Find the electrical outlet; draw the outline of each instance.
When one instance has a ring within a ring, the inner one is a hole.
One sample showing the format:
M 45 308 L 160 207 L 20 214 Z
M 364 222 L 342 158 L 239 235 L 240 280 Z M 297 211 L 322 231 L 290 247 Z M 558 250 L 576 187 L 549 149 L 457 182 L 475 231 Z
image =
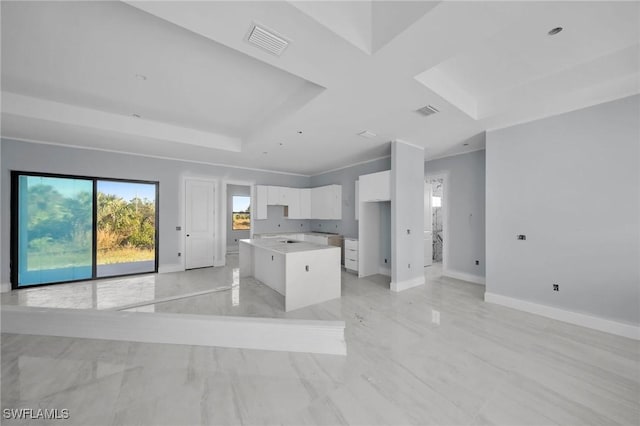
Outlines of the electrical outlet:
M 278 227 L 281 227 L 281 224 L 278 224 Z
M 384 259 L 384 262 L 385 264 L 388 263 L 388 259 Z
M 554 282 L 553 287 L 553 291 L 559 291 L 559 284 L 555 284 Z
M 479 260 L 475 260 L 475 265 L 479 265 Z
M 411 268 L 411 264 L 408 264 L 408 268 Z
M 526 240 L 526 235 L 522 234 L 518 234 L 520 235 L 517 235 L 517 240 Z
M 181 231 L 181 226 L 176 226 L 176 231 Z
M 181 257 L 181 252 L 178 252 L 178 257 Z

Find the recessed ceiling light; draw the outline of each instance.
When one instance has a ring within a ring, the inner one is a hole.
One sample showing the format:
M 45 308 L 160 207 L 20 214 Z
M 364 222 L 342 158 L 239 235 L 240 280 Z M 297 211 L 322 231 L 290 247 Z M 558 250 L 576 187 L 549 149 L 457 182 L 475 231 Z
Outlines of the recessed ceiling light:
M 141 74 L 137 74 L 135 75 L 136 79 L 144 81 L 147 80 L 147 76 Z
M 367 130 L 358 133 L 358 135 L 366 138 L 375 138 L 377 135 L 374 133 Z
M 415 111 L 418 113 L 425 116 L 428 116 L 439 112 L 440 111 L 436 108 L 430 105 L 427 105 Z
M 141 118 L 141 115 L 135 113 L 131 115 L 134 117 L 137 118 Z
M 267 151 L 263 151 L 262 154 L 265 155 L 269 153 Z
M 552 36 L 557 34 L 561 32 L 563 29 L 563 27 L 558 27 L 554 28 L 549 31 L 548 30 L 548 35 Z

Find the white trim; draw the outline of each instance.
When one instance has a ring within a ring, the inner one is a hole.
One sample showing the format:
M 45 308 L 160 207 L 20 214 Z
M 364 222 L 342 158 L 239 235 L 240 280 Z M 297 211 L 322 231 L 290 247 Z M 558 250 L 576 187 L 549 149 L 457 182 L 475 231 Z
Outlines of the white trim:
M 390 278 L 391 274 L 391 268 L 389 267 L 384 267 L 380 266 L 378 270 L 378 273 L 382 275 L 389 276 Z
M 460 152 L 456 153 L 447 154 L 440 156 L 425 159 L 425 162 L 428 162 L 446 158 L 467 154 L 475 152 L 482 151 L 486 150 L 486 147 L 482 147 L 480 148 L 474 148 Z
M 224 347 L 252 349 L 346 355 L 346 343 L 344 337 L 345 322 L 341 321 L 329 321 L 259 318 L 182 314 L 106 311 L 72 309 L 34 308 L 18 306 L 3 306 L 1 314 L 2 318 L 2 332 L 10 333 L 140 342 Z
M 184 265 L 180 263 L 176 264 L 160 265 L 158 268 L 158 273 L 161 274 L 165 273 L 184 272 L 185 270 Z
M 407 280 L 396 282 L 392 281 L 390 284 L 391 291 L 398 292 L 411 288 L 425 284 L 425 279 L 424 275 L 417 277 Z
M 0 293 L 4 293 L 12 291 L 11 290 L 11 284 L 9 283 L 0 283 Z
M 201 164 L 213 166 L 254 171 L 304 177 L 310 177 L 310 175 L 290 172 L 264 169 L 247 167 L 227 164 L 185 159 L 148 154 L 137 153 L 128 151 L 94 147 L 90 147 L 54 142 L 40 140 L 38 139 L 24 138 L 0 135 L 2 139 L 28 143 L 40 144 L 87 150 L 105 152 L 135 156 L 152 158 L 164 160 L 197 164 Z
M 442 274 L 444 276 L 472 283 L 481 285 L 485 285 L 486 283 L 485 277 L 453 270 L 447 269 L 448 270 L 443 269 Z
M 546 305 L 531 302 L 497 294 L 485 292 L 484 297 L 485 302 L 500 305 L 557 320 L 632 339 L 636 340 L 640 340 L 640 325 L 635 325 L 609 320 L 604 318 L 570 311 Z
M 368 163 L 388 158 L 392 157 L 390 156 L 392 155 L 387 155 L 385 156 L 379 157 L 372 159 L 358 162 L 343 166 L 325 171 L 309 176 L 310 177 L 314 177 L 319 176 L 337 171 L 343 170 L 349 168 Z

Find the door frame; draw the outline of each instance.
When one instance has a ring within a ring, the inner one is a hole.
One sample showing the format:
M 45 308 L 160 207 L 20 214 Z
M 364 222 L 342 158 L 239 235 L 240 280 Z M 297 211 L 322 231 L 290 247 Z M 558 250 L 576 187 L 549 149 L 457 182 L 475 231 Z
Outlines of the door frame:
M 228 193 L 228 185 L 248 186 L 250 189 L 251 208 L 254 209 L 256 205 L 256 198 L 255 187 L 256 183 L 253 181 L 229 180 L 222 180 L 221 209 L 221 213 L 220 217 L 222 218 L 221 222 L 222 236 L 221 245 L 224 250 L 225 256 L 226 258 L 227 240 L 227 235 L 229 224 L 227 220 L 229 206 L 227 205 Z M 250 223 L 250 238 L 253 238 L 254 232 L 254 214 L 255 210 L 251 210 Z
M 449 204 L 449 171 L 442 171 L 444 172 L 429 173 L 425 174 L 425 183 L 433 179 L 442 179 L 443 181 L 442 213 L 443 219 L 443 249 L 442 247 L 443 257 L 442 265 L 443 273 L 448 270 L 449 248 L 449 224 L 450 220 L 449 213 L 450 215 Z M 435 235 L 435 230 L 432 229 L 433 235 Z

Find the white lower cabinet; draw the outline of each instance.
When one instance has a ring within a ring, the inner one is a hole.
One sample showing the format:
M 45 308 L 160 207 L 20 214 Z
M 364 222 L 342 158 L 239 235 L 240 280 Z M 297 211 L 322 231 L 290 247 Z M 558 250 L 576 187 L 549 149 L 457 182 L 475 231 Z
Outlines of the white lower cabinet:
M 348 271 L 358 272 L 358 239 L 352 238 L 344 238 L 344 255 L 345 269 L 350 270 Z

